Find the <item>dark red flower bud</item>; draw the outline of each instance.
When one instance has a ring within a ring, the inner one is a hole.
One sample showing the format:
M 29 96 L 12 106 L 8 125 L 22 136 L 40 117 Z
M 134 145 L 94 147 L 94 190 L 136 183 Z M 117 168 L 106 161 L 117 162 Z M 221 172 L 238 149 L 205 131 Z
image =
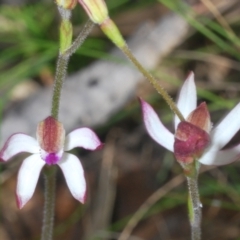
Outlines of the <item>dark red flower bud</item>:
M 184 121 L 179 123 L 175 136 L 174 149 L 174 154 L 178 162 L 182 163 L 183 164 L 187 164 L 192 163 L 195 159 L 199 158 L 209 143 L 210 141 L 210 137 L 208 133 L 202 129 L 197 126 L 196 126 L 191 123 Z

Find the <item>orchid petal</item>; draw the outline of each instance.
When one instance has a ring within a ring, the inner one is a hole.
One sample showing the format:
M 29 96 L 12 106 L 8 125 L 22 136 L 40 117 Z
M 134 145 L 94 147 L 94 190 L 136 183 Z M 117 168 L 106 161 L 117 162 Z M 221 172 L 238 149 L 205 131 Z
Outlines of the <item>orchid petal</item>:
M 86 202 L 85 201 L 86 193 L 86 183 L 84 175 L 84 171 L 79 159 L 75 156 L 71 154 L 65 153 L 62 158 L 58 163 L 58 164 L 63 172 L 65 178 L 70 191 L 74 198 L 75 198 L 82 203 Z
M 41 159 L 39 154 L 33 154 L 24 160 L 21 166 L 18 174 L 17 187 L 16 191 L 17 199 L 17 204 L 20 209 L 27 203 L 32 196 L 36 187 L 36 186 L 39 176 L 41 170 L 45 164 L 45 162 Z
M 174 136 L 162 123 L 158 117 L 156 113 L 153 109 L 148 103 L 141 99 L 140 100 L 140 101 L 142 109 L 144 122 L 147 130 L 150 136 L 158 143 L 170 151 L 172 151 L 173 153 Z
M 91 129 L 87 128 L 80 128 L 73 131 L 67 135 L 65 141 L 65 145 L 64 150 L 67 151 L 72 149 L 76 147 L 82 147 L 89 150 L 94 150 L 98 149 L 103 145 L 97 136 Z
M 179 93 L 179 96 L 177 102 L 177 106 L 179 110 L 182 114 L 184 118 L 187 118 L 190 113 L 197 107 L 197 101 L 196 86 L 194 80 L 194 74 L 195 73 L 191 72 L 188 77 L 185 81 Z M 180 120 L 176 114 L 174 120 L 175 130 L 176 130 L 178 125 L 180 121 Z
M 234 107 L 226 116 L 213 130 L 211 134 L 212 144 L 211 143 L 212 148 L 220 149 L 226 145 L 237 132 L 240 128 L 240 103 Z
M 0 152 L 0 159 L 3 161 L 7 161 L 13 157 L 13 156 L 22 152 L 37 153 L 38 153 L 40 148 L 38 143 L 37 140 L 30 136 L 21 133 L 17 133 L 12 135 L 8 138 L 8 139 Z
M 199 160 L 199 162 L 205 165 L 215 165 L 217 166 L 229 164 L 239 159 L 240 159 L 240 144 L 238 145 L 229 149 L 219 151 L 216 149 L 207 150 L 202 156 Z

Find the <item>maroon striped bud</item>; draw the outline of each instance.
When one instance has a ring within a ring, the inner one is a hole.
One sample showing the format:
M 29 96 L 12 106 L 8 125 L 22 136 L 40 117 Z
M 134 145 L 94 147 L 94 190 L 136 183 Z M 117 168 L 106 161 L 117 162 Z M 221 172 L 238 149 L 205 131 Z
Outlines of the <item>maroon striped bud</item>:
M 37 130 L 37 138 L 41 148 L 47 152 L 50 153 L 56 153 L 62 149 L 63 147 L 64 140 L 65 136 L 65 131 L 62 124 L 54 118 L 50 116 L 43 121 L 39 123 Z

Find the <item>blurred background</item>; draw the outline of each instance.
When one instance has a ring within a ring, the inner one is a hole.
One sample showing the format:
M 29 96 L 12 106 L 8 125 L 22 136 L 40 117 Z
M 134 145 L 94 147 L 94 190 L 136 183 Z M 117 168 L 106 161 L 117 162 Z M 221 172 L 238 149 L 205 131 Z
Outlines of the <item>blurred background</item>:
M 54 239 L 65 240 L 98 240 L 102 239 L 137 240 L 153 240 L 157 239 L 182 240 L 190 239 L 190 232 L 187 214 L 187 201 L 186 182 L 182 175 L 182 169 L 171 154 L 157 144 L 148 136 L 144 127 L 137 97 L 142 97 L 152 105 L 168 128 L 173 131 L 173 115 L 166 104 L 151 86 L 101 32 L 96 26 L 87 40 L 71 59 L 61 102 L 61 120 L 69 131 L 80 126 L 90 126 L 96 131 L 105 145 L 103 150 L 92 152 L 80 150 L 72 151 L 82 160 L 88 185 L 88 199 L 85 205 L 80 204 L 70 194 L 60 169 L 57 174 L 56 215 Z M 159 81 L 175 100 L 179 89 L 190 71 L 194 70 L 199 102 L 206 101 L 211 114 L 213 124 L 217 123 L 225 114 L 239 102 L 240 90 L 239 76 L 240 44 L 239 36 L 240 24 L 240 4 L 238 0 L 147 0 L 107 0 L 110 15 L 119 27 L 134 53 L 143 64 Z M 20 131 L 34 136 L 38 122 L 48 116 L 50 110 L 51 88 L 54 78 L 56 61 L 58 53 L 58 28 L 60 20 L 54 1 L 0 0 L 0 95 L 1 145 L 12 132 Z M 203 212 L 203 239 L 214 239 L 231 240 L 240 239 L 240 190 L 239 163 L 236 162 L 228 166 L 220 167 L 202 167 L 199 182 Z M 17 209 L 15 201 L 15 192 L 17 173 L 22 160 L 26 155 L 22 154 L 6 164 L 0 164 L 0 240 L 37 240 L 40 236 L 43 205 L 44 179 L 40 177 L 34 196 L 22 210 Z M 78 35 L 88 17 L 78 5 L 73 11 L 74 37 Z M 232 146 L 240 141 L 238 133 L 228 145 Z

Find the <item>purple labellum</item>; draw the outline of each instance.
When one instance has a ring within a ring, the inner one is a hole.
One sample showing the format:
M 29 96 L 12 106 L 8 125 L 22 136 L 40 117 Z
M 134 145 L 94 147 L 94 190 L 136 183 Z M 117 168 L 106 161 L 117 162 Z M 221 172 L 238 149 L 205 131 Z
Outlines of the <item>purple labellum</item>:
M 60 159 L 58 155 L 55 153 L 49 153 L 45 158 L 46 164 L 51 165 L 52 165 L 56 164 L 59 160 Z

